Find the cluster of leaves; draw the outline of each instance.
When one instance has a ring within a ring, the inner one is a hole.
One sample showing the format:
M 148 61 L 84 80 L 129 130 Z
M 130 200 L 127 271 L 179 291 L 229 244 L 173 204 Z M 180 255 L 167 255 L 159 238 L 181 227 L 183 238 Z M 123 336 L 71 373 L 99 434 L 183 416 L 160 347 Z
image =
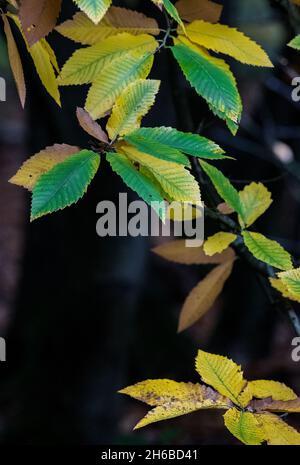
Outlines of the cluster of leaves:
M 205 384 L 197 384 L 178 382 L 166 379 L 144 381 L 121 390 L 120 393 L 128 395 L 149 405 L 154 408 L 136 425 L 135 429 L 143 427 L 152 423 L 184 415 L 198 410 L 209 409 L 216 409 L 227 410 L 223 416 L 225 425 L 230 432 L 243 443 L 249 445 L 259 445 L 266 442 L 270 445 L 300 445 L 300 433 L 283 421 L 275 412 L 300 412 L 300 398 L 288 387 L 280 382 L 264 380 L 248 381 L 244 378 L 241 367 L 231 360 L 221 356 L 208 353 L 200 350 L 196 358 L 196 370 Z
M 262 183 L 251 183 L 239 193 L 222 172 L 208 161 L 226 159 L 225 151 L 212 141 L 197 134 L 185 133 L 169 127 L 141 127 L 142 119 L 154 105 L 161 81 L 148 79 L 156 54 L 163 49 L 169 50 L 189 83 L 206 102 L 213 113 L 224 121 L 232 133 L 236 135 L 242 112 L 242 104 L 234 75 L 226 61 L 216 54 L 227 55 L 246 65 L 271 67 L 272 63 L 263 49 L 240 31 L 220 23 L 222 7 L 210 0 L 179 0 L 175 5 L 169 0 L 151 0 L 164 14 L 167 28 L 161 29 L 156 20 L 138 12 L 111 5 L 113 0 L 73 0 L 81 10 L 72 18 L 57 26 L 62 0 L 9 0 L 6 10 L 1 11 L 11 66 L 22 105 L 26 104 L 26 88 L 21 61 L 11 27 L 11 22 L 19 30 L 42 82 L 51 97 L 60 105 L 60 87 L 72 85 L 90 85 L 84 108 L 76 108 L 79 125 L 95 140 L 91 148 L 81 148 L 60 143 L 44 149 L 27 160 L 9 181 L 32 191 L 31 220 L 74 204 L 82 197 L 99 169 L 101 158 L 106 158 L 114 172 L 147 203 L 154 207 L 163 222 L 168 214 L 167 204 L 173 200 L 198 205 L 201 201 L 200 186 L 190 170 L 193 163 L 207 176 L 224 203 L 220 210 L 225 215 L 237 214 L 235 230 L 222 230 L 207 238 L 202 247 L 189 249 L 183 246 L 183 241 L 176 241 L 155 249 L 159 255 L 180 263 L 217 265 L 196 287 L 187 298 L 180 315 L 179 330 L 187 329 L 206 313 L 220 293 L 233 268 L 237 244 L 243 244 L 256 260 L 275 269 L 269 283 L 285 297 L 300 302 L 300 269 L 294 269 L 291 256 L 280 244 L 249 228 L 272 204 L 271 194 Z M 220 394 L 207 387 L 167 381 L 146 382 L 122 391 L 156 406 L 139 426 L 208 406 L 227 408 L 225 422 L 230 431 L 247 444 L 299 442 L 299 435 L 277 417 L 262 410 L 273 411 L 274 403 L 284 402 L 279 411 L 299 411 L 299 401 L 290 389 L 272 382 L 245 382 L 238 366 L 226 359 L 199 352 L 197 369 L 205 382 L 214 387 Z M 53 30 L 81 45 L 60 69 L 46 37 Z M 299 36 L 290 45 L 296 48 L 300 45 Z M 259 408 L 252 397 L 264 399 Z

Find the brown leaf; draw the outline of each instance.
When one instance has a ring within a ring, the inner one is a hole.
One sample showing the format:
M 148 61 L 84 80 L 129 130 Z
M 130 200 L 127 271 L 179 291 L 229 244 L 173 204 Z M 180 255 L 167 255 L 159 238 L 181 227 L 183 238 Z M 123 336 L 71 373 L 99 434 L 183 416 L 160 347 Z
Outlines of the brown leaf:
M 219 212 L 225 215 L 229 215 L 235 212 L 234 211 L 226 202 L 222 202 L 224 203 L 219 204 L 217 208 Z
M 60 13 L 62 0 L 40 0 L 40 4 L 42 4 L 42 9 L 39 7 L 38 11 L 33 14 L 29 19 L 24 17 L 24 13 L 21 8 L 28 8 L 28 1 L 26 2 L 22 1 L 20 12 L 20 16 L 24 34 L 27 40 L 29 45 L 31 46 L 42 38 L 43 38 L 53 30 L 55 26 Z M 35 0 L 32 2 L 35 3 Z
M 289 412 L 291 413 L 296 412 L 300 412 L 300 398 L 298 397 L 297 399 L 288 401 L 273 401 L 271 397 L 265 399 L 259 400 L 254 400 L 250 402 L 249 407 L 254 411 L 261 411 L 284 412 Z
M 102 142 L 107 144 L 108 142 L 108 138 L 106 134 L 98 123 L 94 121 L 88 112 L 82 108 L 78 107 L 76 111 L 77 118 L 81 127 L 90 135 L 96 139 Z
M 8 49 L 8 53 L 10 64 L 18 92 L 22 107 L 24 108 L 26 97 L 26 87 L 24 77 L 23 69 L 19 53 L 13 36 L 9 22 L 6 16 L 2 13 L 2 17 L 4 24 L 4 31 L 6 36 Z
M 179 0 L 175 5 L 182 19 L 183 19 L 189 22 L 200 19 L 213 23 L 217 23 L 220 19 L 223 7 L 215 2 L 208 0 Z
M 178 332 L 181 332 L 188 328 L 198 321 L 211 307 L 222 291 L 225 283 L 232 271 L 233 265 L 233 259 L 220 265 L 215 268 L 194 288 L 188 296 L 181 311 L 179 321 Z
M 186 240 L 176 240 L 160 245 L 151 250 L 156 254 L 163 258 L 176 263 L 188 265 L 201 264 L 220 264 L 234 259 L 235 254 L 232 248 L 229 248 L 223 252 L 219 254 L 215 254 L 214 256 L 207 256 L 204 252 L 202 247 L 186 247 Z

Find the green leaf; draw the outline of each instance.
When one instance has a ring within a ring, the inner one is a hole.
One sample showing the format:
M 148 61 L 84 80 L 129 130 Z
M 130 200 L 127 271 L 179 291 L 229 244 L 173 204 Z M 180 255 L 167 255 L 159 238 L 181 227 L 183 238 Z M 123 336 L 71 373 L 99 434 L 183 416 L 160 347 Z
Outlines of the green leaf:
M 78 6 L 93 22 L 97 24 L 103 17 L 112 3 L 112 0 L 74 0 L 74 1 Z
M 231 120 L 234 124 L 239 124 L 242 108 L 240 96 L 236 84 L 235 79 L 228 66 L 223 60 L 210 56 L 207 51 L 192 43 L 184 37 L 180 37 L 180 41 L 176 40 L 176 45 L 171 48 L 172 52 L 175 58 L 178 62 L 186 78 L 196 90 L 208 103 L 216 115 L 226 120 Z
M 34 187 L 32 194 L 31 221 L 47 214 L 64 208 L 78 201 L 83 196 L 86 191 L 88 186 L 98 170 L 100 162 L 100 158 L 98 154 L 92 151 L 87 150 L 83 150 L 78 153 L 67 158 L 64 162 L 60 163 L 46 173 L 40 176 Z
M 107 160 L 110 164 L 113 171 L 121 177 L 125 184 L 138 194 L 143 200 L 155 210 L 163 221 L 165 221 L 166 207 L 162 208 L 154 203 L 152 202 L 164 202 L 164 199 L 161 194 L 159 188 L 154 185 L 148 177 L 145 176 L 137 170 L 133 164 L 124 155 L 117 153 L 111 153 L 109 152 L 106 154 Z
M 288 46 L 297 50 L 300 50 L 300 35 L 298 35 L 287 44 Z
M 243 443 L 247 445 L 260 445 L 265 439 L 265 435 L 262 426 L 258 421 L 253 413 L 240 411 L 235 408 L 231 408 L 223 415 L 224 419 L 225 425 L 230 432 Z
M 255 258 L 279 269 L 285 270 L 289 270 L 292 266 L 291 256 L 280 244 L 275 241 L 269 239 L 259 233 L 246 231 L 243 231 L 242 233 L 244 240 L 246 246 Z
M 300 267 L 295 269 L 284 272 L 279 273 L 278 276 L 285 285 L 287 288 L 287 290 L 298 297 L 300 296 Z
M 243 211 L 238 191 L 234 188 L 227 177 L 223 175 L 223 173 L 216 168 L 204 161 L 199 161 L 202 168 L 209 177 L 211 181 L 216 189 L 218 193 L 227 204 L 236 212 L 243 218 Z
M 134 146 L 138 150 L 142 152 L 153 156 L 162 160 L 180 164 L 186 166 L 190 165 L 188 158 L 178 150 L 174 148 L 162 143 L 157 140 L 152 138 L 147 132 L 137 130 L 129 134 L 124 137 L 124 140 Z
M 165 8 L 168 13 L 183 29 L 185 32 L 185 27 L 176 8 L 171 2 L 170 0 L 162 0 Z
M 216 159 L 220 159 L 227 158 L 223 155 L 224 151 L 218 145 L 206 138 L 195 134 L 182 132 L 170 127 L 158 127 L 154 128 L 141 128 L 133 132 L 133 136 L 141 136 L 143 139 L 152 140 L 183 152 L 189 155 L 201 158 Z

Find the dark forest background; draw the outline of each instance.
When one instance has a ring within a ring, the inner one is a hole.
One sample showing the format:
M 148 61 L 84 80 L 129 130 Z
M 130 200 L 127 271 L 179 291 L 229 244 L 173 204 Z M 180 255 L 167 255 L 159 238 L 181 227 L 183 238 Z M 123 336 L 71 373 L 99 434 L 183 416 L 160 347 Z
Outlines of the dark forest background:
M 207 271 L 206 267 L 189 267 L 168 263 L 153 255 L 151 248 L 159 241 L 145 238 L 99 238 L 96 234 L 96 204 L 103 199 L 117 200 L 119 192 L 128 190 L 104 162 L 86 196 L 78 204 L 29 224 L 29 194 L 6 181 L 15 173 L 22 161 L 46 146 L 62 142 L 87 146 L 89 139 L 76 123 L 75 108 L 84 104 L 85 88 L 62 88 L 62 109 L 58 108 L 44 90 L 21 43 L 28 87 L 28 99 L 25 111 L 21 110 L 7 62 L 6 47 L 2 34 L 0 45 L 0 74 L 8 80 L 8 100 L 0 105 L 0 174 L 1 184 L 0 207 L 0 335 L 7 338 L 7 362 L 1 364 L 0 401 L 0 444 L 227 444 L 236 442 L 225 429 L 219 412 L 199 412 L 132 433 L 132 427 L 147 410 L 144 405 L 117 394 L 118 389 L 146 378 L 170 378 L 180 381 L 198 381 L 194 368 L 194 359 L 198 348 L 232 357 L 244 365 L 247 378 L 280 379 L 300 393 L 299 363 L 291 361 L 291 342 L 294 334 L 287 318 L 270 304 L 258 278 L 248 266 L 239 260 L 222 296 L 204 319 L 183 334 L 176 335 L 178 315 L 186 295 Z M 144 121 L 145 125 L 170 125 L 182 130 L 194 131 L 202 122 L 202 133 L 220 144 L 238 162 L 222 162 L 222 168 L 240 190 L 248 180 L 263 181 L 273 193 L 274 205 L 257 225 L 259 230 L 277 240 L 293 254 L 300 257 L 300 104 L 291 100 L 291 79 L 300 73 L 300 54 L 286 47 L 286 43 L 298 32 L 296 18 L 288 16 L 283 2 L 264 0 L 225 0 L 222 22 L 236 26 L 255 39 L 268 51 L 275 65 L 273 70 L 258 69 L 231 63 L 244 103 L 243 121 L 237 136 L 233 138 L 222 122 L 213 117 L 203 102 L 186 83 L 169 52 L 164 50 L 156 58 L 152 76 L 163 81 L 156 105 Z M 76 45 L 54 32 L 49 39 L 62 65 Z M 123 0 L 113 3 L 137 9 L 162 20 L 158 10 L 148 1 Z M 60 21 L 70 18 L 75 9 L 71 0 L 65 0 Z M 287 421 L 300 429 L 300 420 L 290 415 Z M 206 221 L 207 233 L 214 233 L 217 227 Z

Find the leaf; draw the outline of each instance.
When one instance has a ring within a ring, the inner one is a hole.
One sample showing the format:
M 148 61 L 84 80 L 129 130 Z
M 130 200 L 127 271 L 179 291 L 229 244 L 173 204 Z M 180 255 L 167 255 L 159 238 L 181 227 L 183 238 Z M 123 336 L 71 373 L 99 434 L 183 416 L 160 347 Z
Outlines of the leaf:
M 287 288 L 290 293 L 298 297 L 300 297 L 300 268 L 296 268 L 298 269 L 294 269 L 284 272 L 278 273 L 278 276 Z M 291 265 L 290 268 L 292 268 Z
M 202 168 L 210 179 L 218 193 L 227 204 L 244 219 L 244 214 L 240 199 L 239 194 L 235 188 L 233 187 L 228 178 L 225 177 L 222 172 L 213 166 L 203 161 L 200 161 L 201 168 Z
M 195 134 L 182 132 L 170 127 L 165 127 L 150 128 L 141 128 L 133 133 L 135 136 L 139 136 L 144 140 L 150 140 L 170 147 L 176 149 L 189 155 L 201 158 L 216 159 L 220 159 L 227 158 L 223 155 L 224 151 L 218 145 L 206 138 Z
M 155 19 L 149 18 L 143 14 L 135 11 L 124 8 L 112 6 L 100 23 L 96 25 L 83 13 L 79 12 L 74 15 L 73 19 L 68 20 L 56 27 L 57 31 L 64 36 L 76 42 L 86 45 L 92 45 L 102 41 L 111 36 L 125 32 L 133 35 L 146 34 L 158 35 L 160 32 L 158 25 Z
M 97 24 L 103 18 L 106 13 L 112 2 L 112 0 L 73 0 L 76 4 L 93 22 Z
M 17 88 L 21 104 L 24 109 L 26 97 L 26 88 L 23 69 L 20 57 L 11 29 L 9 22 L 6 16 L 2 13 L 2 17 L 4 24 L 4 30 L 7 42 L 9 60 L 11 68 Z
M 219 232 L 214 235 L 209 237 L 205 242 L 203 248 L 204 251 L 206 255 L 212 256 L 218 253 L 220 253 L 227 249 L 231 243 L 235 241 L 238 235 L 226 232 Z
M 239 61 L 246 64 L 257 66 L 273 67 L 273 66 L 267 54 L 257 43 L 234 28 L 221 24 L 214 24 L 201 20 L 197 20 L 186 26 L 186 33 L 189 39 L 197 44 L 215 52 L 220 52 L 229 55 Z
M 210 388 L 198 384 L 186 383 L 180 383 L 170 380 L 162 379 L 160 380 L 149 380 L 135 384 L 119 391 L 120 393 L 128 395 L 136 399 L 144 402 L 152 406 L 157 407 L 152 410 L 136 425 L 135 429 L 137 429 L 158 421 L 165 420 L 187 414 L 200 409 L 227 409 L 230 405 L 230 401 L 214 391 Z
M 264 432 L 261 427 L 261 424 L 253 413 L 240 411 L 235 408 L 230 408 L 224 415 L 224 421 L 225 425 L 230 432 L 238 439 L 243 443 L 247 445 L 260 445 L 264 441 L 265 437 Z
M 201 201 L 199 185 L 189 171 L 182 166 L 175 163 L 164 161 L 147 154 L 140 152 L 132 147 L 128 146 L 122 146 L 123 152 L 134 161 L 148 168 L 152 174 L 160 184 L 162 188 L 168 195 L 172 199 L 181 202 L 188 202 L 191 204 L 195 203 L 197 204 Z
M 95 122 L 91 117 L 88 112 L 87 112 L 82 108 L 77 108 L 76 113 L 78 121 L 80 125 L 84 130 L 86 132 L 93 137 L 98 140 L 104 143 L 104 144 L 108 144 L 108 138 L 106 134 L 98 123 Z
M 222 214 L 225 215 L 229 215 L 233 213 L 234 213 L 234 209 L 224 202 L 222 203 L 221 203 L 217 206 L 217 210 Z
M 297 431 L 275 415 L 267 413 L 257 414 L 255 416 L 259 421 L 262 425 L 263 430 L 265 439 L 269 445 L 300 445 L 300 435 Z
M 26 12 L 28 9 L 28 1 L 24 0 L 21 4 L 20 12 L 20 16 L 24 34 L 30 47 L 41 39 L 45 37 L 53 30 L 55 26 L 60 13 L 62 0 L 40 0 L 41 6 L 37 9 L 38 17 L 35 13 L 32 17 L 33 21 L 30 21 L 30 17 L 26 16 Z M 23 12 L 24 5 L 26 5 L 25 11 Z M 34 0 L 33 4 L 36 5 L 36 0 Z M 32 14 L 32 7 L 30 7 L 30 11 Z
M 153 55 L 148 54 L 141 57 L 139 52 L 131 52 L 114 60 L 105 66 L 98 75 L 97 79 L 94 81 L 89 91 L 85 106 L 85 108 L 91 115 L 95 119 L 102 117 L 105 113 L 111 109 L 114 103 L 124 89 L 132 82 L 138 79 L 145 79 L 150 72 L 153 64 Z
M 154 52 L 157 44 L 154 38 L 149 35 L 134 36 L 126 33 L 122 33 L 108 38 L 97 44 L 84 48 L 75 51 L 73 55 L 67 60 L 62 69 L 58 79 L 59 85 L 77 85 L 89 83 L 96 81 L 107 66 L 114 67 L 117 71 L 121 61 L 126 61 L 127 56 L 131 56 L 131 52 L 136 51 L 136 56 L 143 57 L 146 52 Z M 111 80 L 115 76 L 111 74 Z
M 251 407 L 256 411 L 263 411 L 261 410 L 276 412 L 299 413 L 300 413 L 300 399 L 298 396 L 296 399 L 288 401 L 275 401 L 270 398 L 265 399 L 256 401 L 256 400 L 251 402 Z
M 251 393 L 251 400 L 253 397 L 262 399 L 270 397 L 274 400 L 283 401 L 287 401 L 296 399 L 297 397 L 293 390 L 288 387 L 284 384 L 279 382 L 266 380 L 257 380 L 255 381 L 249 381 L 246 388 L 249 393 Z
M 279 269 L 287 270 L 292 268 L 292 263 L 290 254 L 277 242 L 269 239 L 259 233 L 246 231 L 243 231 L 242 234 L 246 246 L 255 258 Z
M 54 53 L 50 46 L 45 39 L 42 39 L 30 47 L 29 47 L 22 30 L 20 22 L 17 16 L 12 14 L 7 15 L 13 19 L 15 23 L 19 29 L 25 41 L 26 46 L 29 53 L 34 63 L 35 67 L 40 79 L 47 91 L 60 107 L 60 96 L 57 83 L 55 73 L 52 64 L 51 57 L 48 52 L 51 48 L 53 55 Z
M 92 151 L 87 150 L 83 150 L 78 153 L 71 156 L 61 163 L 55 166 L 46 173 L 40 176 L 33 189 L 32 195 L 31 216 L 31 221 L 49 213 L 62 209 L 78 201 L 83 196 L 86 191 L 88 186 L 98 170 L 100 162 L 100 158 L 98 154 Z
M 251 225 L 268 209 L 272 202 L 271 194 L 268 190 L 262 183 L 257 183 L 253 182 L 248 185 L 241 191 L 239 193 L 242 206 L 244 221 L 240 220 L 241 224 L 247 226 L 247 227 Z
M 162 0 L 163 5 L 169 15 L 180 25 L 183 30 L 185 30 L 185 27 L 182 21 L 176 8 L 171 2 L 170 0 Z
M 142 130 L 136 130 L 124 137 L 124 140 L 133 146 L 128 145 L 123 145 L 124 150 L 128 151 L 133 154 L 142 153 L 150 155 L 155 158 L 169 162 L 176 163 L 185 166 L 190 166 L 190 163 L 187 157 L 175 148 L 169 146 L 160 142 L 152 137 L 148 137 L 148 134 L 143 132 Z
M 222 60 L 211 56 L 204 50 L 194 44 L 184 37 L 180 37 L 180 41 L 175 41 L 176 45 L 171 48 L 173 54 L 180 66 L 186 78 L 195 89 L 208 103 L 218 116 L 224 119 L 229 119 L 238 124 L 240 120 L 242 107 L 239 93 L 237 88 L 235 79 L 228 65 Z
M 26 38 L 28 32 L 33 25 L 37 25 L 41 16 L 47 0 L 21 0 L 18 15 L 23 32 Z
M 131 132 L 140 126 L 142 118 L 149 110 L 155 101 L 155 97 L 158 92 L 161 81 L 155 80 L 144 80 L 140 79 L 130 84 L 125 88 L 116 101 L 106 127 L 111 140 L 115 140 L 118 135 L 123 136 Z
M 191 292 L 186 299 L 180 314 L 178 329 L 178 332 L 182 332 L 194 324 L 208 312 L 222 291 L 225 283 L 231 274 L 233 266 L 233 261 L 228 261 L 214 268 Z
M 270 283 L 272 287 L 282 294 L 282 296 L 289 299 L 297 302 L 300 303 L 300 295 L 295 294 L 289 290 L 285 283 L 280 279 L 273 278 L 269 278 Z
M 107 159 L 110 164 L 112 169 L 121 177 L 125 184 L 138 194 L 140 197 L 156 211 L 163 221 L 165 220 L 166 210 L 166 206 L 162 207 L 158 205 L 156 206 L 154 202 L 164 203 L 164 199 L 155 185 L 146 177 L 143 174 L 139 173 L 132 163 L 123 155 L 118 153 L 107 153 Z
M 217 23 L 220 19 L 223 7 L 220 5 L 210 0 L 179 0 L 175 5 L 182 19 L 191 22 L 197 19 L 202 19 L 206 21 L 213 23 Z
M 287 44 L 288 46 L 297 50 L 300 50 L 300 35 L 298 35 Z
M 231 360 L 225 357 L 204 352 L 199 350 L 196 359 L 196 371 L 198 372 L 205 383 L 210 385 L 220 393 L 232 400 L 235 404 L 239 405 L 239 396 L 246 384 L 246 380 L 243 378 L 243 374 L 241 370 L 241 367 Z
M 62 162 L 69 157 L 80 151 L 78 147 L 65 144 L 57 144 L 47 147 L 24 162 L 20 169 L 18 171 L 9 181 L 10 183 L 18 185 L 30 190 L 32 190 L 40 176 L 51 170 L 53 167 Z
M 203 264 L 219 264 L 234 260 L 235 255 L 233 250 L 229 248 L 222 253 L 210 257 L 205 254 L 202 247 L 196 248 L 186 247 L 186 240 L 174 240 L 158 246 L 152 249 L 153 252 L 163 258 L 172 262 L 188 265 Z

